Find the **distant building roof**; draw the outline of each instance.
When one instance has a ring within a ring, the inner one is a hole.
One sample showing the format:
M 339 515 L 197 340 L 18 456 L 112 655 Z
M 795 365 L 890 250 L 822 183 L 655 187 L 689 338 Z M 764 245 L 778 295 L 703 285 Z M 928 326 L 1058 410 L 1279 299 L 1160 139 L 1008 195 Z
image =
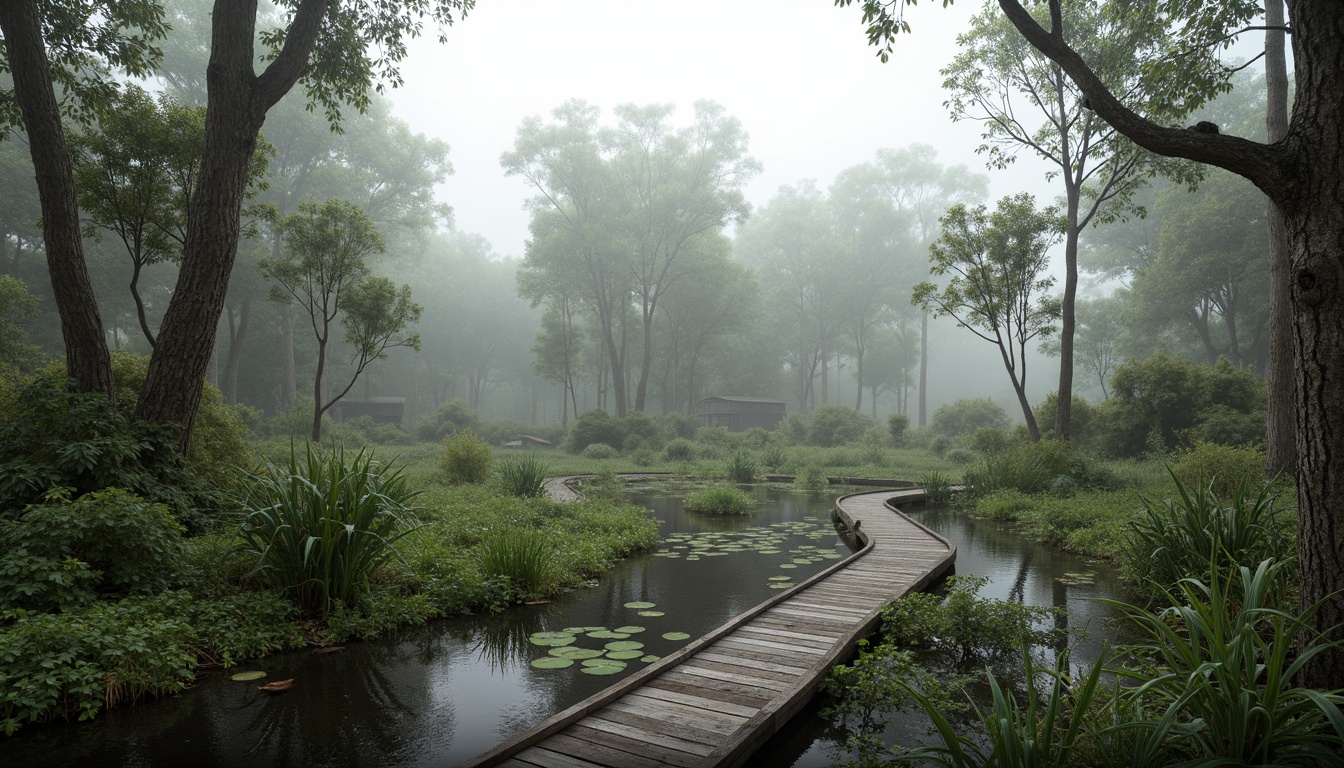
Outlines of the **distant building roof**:
M 702 399 L 699 403 L 709 400 L 719 400 L 737 402 L 784 403 L 787 401 L 777 399 L 757 397 L 735 396 L 710 396 Z
M 523 434 L 518 436 L 521 441 L 525 441 L 544 446 L 550 446 L 552 445 L 551 441 L 535 436 Z

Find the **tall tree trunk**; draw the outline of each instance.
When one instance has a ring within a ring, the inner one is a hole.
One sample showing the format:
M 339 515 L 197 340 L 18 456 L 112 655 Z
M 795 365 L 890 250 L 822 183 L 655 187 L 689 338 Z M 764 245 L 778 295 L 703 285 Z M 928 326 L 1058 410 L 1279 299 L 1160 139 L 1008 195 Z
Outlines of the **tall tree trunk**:
M 326 351 L 327 343 L 325 338 L 318 338 L 318 344 L 317 367 L 314 379 L 314 409 L 311 433 L 311 441 L 316 442 L 321 441 L 321 418 L 326 409 L 324 405 L 326 397 Z
M 918 387 L 918 427 L 923 428 L 927 426 L 927 395 L 929 332 L 928 334 L 929 318 L 929 311 L 923 311 L 921 321 L 921 336 L 919 382 Z
M 1067 191 L 1067 227 L 1065 237 L 1065 263 L 1066 269 L 1064 290 L 1061 298 L 1060 367 L 1057 395 L 1057 404 L 1054 439 L 1067 442 L 1071 435 L 1071 421 L 1074 345 L 1076 323 L 1075 307 L 1078 279 L 1079 214 L 1080 190 L 1071 184 Z
M 81 391 L 101 393 L 115 401 L 107 341 L 83 253 L 73 171 L 42 36 L 42 23 L 36 0 L 6 0 L 0 3 L 0 24 L 14 88 L 14 98 L 20 109 L 35 171 L 41 211 L 48 269 L 64 342 L 67 373 Z
M 292 410 L 295 406 L 297 399 L 297 376 L 294 353 L 295 347 L 295 340 L 293 316 L 289 305 L 284 305 L 281 312 L 282 332 L 283 376 L 283 405 L 286 410 Z
M 651 333 L 653 308 L 651 305 L 642 312 L 642 357 L 640 374 L 636 389 L 636 394 L 634 406 L 635 411 L 646 412 L 646 400 L 647 386 L 651 371 L 653 342 Z
M 138 282 L 142 271 L 143 263 L 136 258 L 133 262 L 133 269 L 129 287 L 136 310 L 138 322 L 142 331 L 148 342 L 151 349 L 155 347 L 155 338 L 147 319 L 145 306 L 141 295 L 138 289 Z
M 250 324 L 251 296 L 244 298 L 240 309 L 238 323 L 236 329 L 230 321 L 230 337 L 224 377 L 226 402 L 231 405 L 238 404 L 237 382 L 243 347 Z
M 1296 459 L 1293 398 L 1294 364 L 1292 352 L 1290 252 L 1282 214 L 1273 200 L 1266 200 L 1269 238 L 1269 289 L 1270 295 L 1267 379 L 1266 474 L 1269 478 L 1293 472 Z M 1285 25 L 1284 0 L 1266 0 L 1266 26 L 1271 28 L 1265 35 L 1265 72 L 1267 91 L 1267 142 L 1274 143 L 1281 141 L 1288 130 L 1288 82 L 1285 49 L 1285 32 L 1273 28 Z

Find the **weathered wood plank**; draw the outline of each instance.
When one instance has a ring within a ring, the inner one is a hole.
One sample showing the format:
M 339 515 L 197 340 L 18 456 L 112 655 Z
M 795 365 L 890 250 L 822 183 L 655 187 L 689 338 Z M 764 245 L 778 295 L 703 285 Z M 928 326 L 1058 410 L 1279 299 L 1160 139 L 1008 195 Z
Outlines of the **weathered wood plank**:
M 654 698 L 695 707 L 701 709 L 732 715 L 742 718 L 749 718 L 759 711 L 759 707 L 747 706 L 730 702 L 682 692 L 668 690 L 648 685 L 641 688 L 628 696 Z
M 656 744 L 635 736 L 619 733 L 609 728 L 593 728 L 585 721 L 579 721 L 566 729 L 562 734 L 608 748 L 631 753 L 667 765 L 671 765 L 688 768 L 701 765 L 704 755 L 682 751 L 668 744 Z M 618 764 L 616 768 L 624 768 Z
M 657 768 L 666 764 L 655 758 L 615 748 L 606 744 L 601 744 L 577 738 L 566 731 L 553 735 L 545 741 L 546 747 L 550 750 L 612 768 Z
M 517 754 L 517 759 L 544 768 L 604 768 L 601 764 L 592 762 L 543 748 L 533 746 Z
M 613 704 L 608 706 L 586 719 L 594 722 L 591 727 L 598 727 L 595 723 L 609 722 L 638 729 L 648 734 L 678 741 L 690 746 L 681 746 L 676 748 L 695 753 L 700 750 L 707 754 L 721 739 L 716 735 L 704 729 L 684 725 L 661 718 L 638 714 L 613 708 Z

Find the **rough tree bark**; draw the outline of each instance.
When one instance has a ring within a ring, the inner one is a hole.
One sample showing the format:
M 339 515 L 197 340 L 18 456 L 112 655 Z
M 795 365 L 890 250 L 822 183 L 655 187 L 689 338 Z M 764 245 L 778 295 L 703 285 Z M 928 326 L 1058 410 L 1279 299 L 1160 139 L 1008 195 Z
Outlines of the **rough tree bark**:
M 1269 284 L 1270 288 L 1269 339 L 1267 378 L 1266 474 L 1269 479 L 1292 471 L 1296 460 L 1293 390 L 1294 372 L 1292 329 L 1290 319 L 1291 307 L 1290 252 L 1282 216 L 1273 200 L 1267 200 L 1267 219 L 1269 234 Z M 1273 144 L 1283 139 L 1288 130 L 1288 81 L 1285 51 L 1285 33 L 1280 29 L 1285 23 L 1283 0 L 1266 0 L 1265 26 L 1269 27 L 1265 41 L 1265 74 L 1267 93 L 1267 142 Z
M 109 353 L 98 308 L 84 258 L 73 171 L 43 40 L 41 17 L 35 0 L 6 0 L 0 3 L 0 25 L 14 86 L 14 96 L 21 112 L 36 173 L 49 275 L 61 323 L 67 370 L 81 391 L 101 393 L 115 400 Z
M 1265 145 L 1238 137 L 1159 126 L 1135 114 L 1110 93 L 1063 37 L 1057 0 L 1051 0 L 1052 30 L 1043 29 L 1017 0 L 999 0 L 1000 8 L 1027 40 L 1066 70 L 1100 116 L 1139 145 L 1161 155 L 1186 158 L 1220 167 L 1246 177 L 1265 193 L 1281 212 L 1289 251 L 1294 372 L 1299 527 L 1298 548 L 1303 605 L 1324 601 L 1311 621 L 1334 640 L 1344 638 L 1344 481 L 1344 17 L 1340 17 L 1338 0 L 1288 0 L 1297 94 L 1289 127 L 1280 141 Z M 1344 652 L 1333 651 L 1316 656 L 1303 674 L 1304 684 L 1325 689 L 1344 688 Z

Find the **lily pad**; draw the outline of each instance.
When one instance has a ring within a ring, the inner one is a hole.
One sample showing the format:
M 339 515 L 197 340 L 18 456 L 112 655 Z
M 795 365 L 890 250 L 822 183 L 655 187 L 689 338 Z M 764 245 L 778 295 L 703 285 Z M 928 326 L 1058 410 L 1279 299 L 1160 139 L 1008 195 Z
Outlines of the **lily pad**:
M 590 666 L 582 668 L 580 671 L 585 674 L 598 676 L 602 676 L 616 674 L 622 671 L 625 667 L 625 662 L 619 662 L 611 660 L 610 664 L 599 666 Z M 622 666 L 615 666 L 618 662 Z
M 624 639 L 629 637 L 629 634 L 620 632 L 605 630 L 600 631 L 591 632 L 586 636 L 596 639 Z
M 544 646 L 565 646 L 573 644 L 577 638 L 574 634 L 555 632 L 541 632 L 532 634 L 529 638 L 529 642 L 535 645 Z
M 552 648 L 548 653 L 552 656 L 566 659 L 579 660 L 600 657 L 604 652 L 594 649 L 581 648 L 576 646 L 566 646 L 564 647 Z
M 639 611 L 637 615 L 644 617 L 660 617 L 665 615 L 665 613 L 661 611 L 651 610 L 645 610 L 643 611 Z
M 615 632 L 629 634 L 637 634 L 645 631 L 645 627 L 629 625 L 631 626 L 626 626 L 618 627 L 613 630 Z
M 670 641 L 677 641 L 689 639 L 690 635 L 684 632 L 669 632 L 662 635 L 663 638 Z
M 777 582 L 767 585 L 772 589 L 786 589 L 791 588 L 795 586 L 795 584 L 787 582 Z
M 646 663 L 651 663 L 660 660 L 661 658 L 660 656 L 652 655 L 647 655 L 640 658 L 640 661 Z
M 656 607 L 656 603 L 641 601 L 633 601 L 631 602 L 626 602 L 624 605 L 625 608 L 636 609 L 650 609 Z
M 615 660 L 625 660 L 636 659 L 643 655 L 643 651 L 639 650 L 625 650 L 621 651 L 612 651 L 605 654 L 605 658 Z
M 785 563 L 778 566 L 782 569 L 793 569 L 797 568 L 797 565 L 793 563 Z
M 551 656 L 547 656 L 536 659 L 531 662 L 531 667 L 542 669 L 557 669 L 566 668 L 574 665 L 574 660 L 569 658 L 563 658 Z
M 767 581 L 791 581 L 793 577 L 783 575 L 774 576 L 768 577 Z
M 599 626 L 587 626 L 585 627 L 569 627 L 561 630 L 562 633 L 571 634 L 581 634 L 593 631 L 605 630 L 605 627 Z
M 265 677 L 267 673 L 263 671 L 245 671 L 231 675 L 231 679 L 235 681 L 245 682 L 260 679 Z
M 625 651 L 643 648 L 644 644 L 640 642 L 632 641 L 617 641 L 605 644 L 605 648 L 610 651 Z

